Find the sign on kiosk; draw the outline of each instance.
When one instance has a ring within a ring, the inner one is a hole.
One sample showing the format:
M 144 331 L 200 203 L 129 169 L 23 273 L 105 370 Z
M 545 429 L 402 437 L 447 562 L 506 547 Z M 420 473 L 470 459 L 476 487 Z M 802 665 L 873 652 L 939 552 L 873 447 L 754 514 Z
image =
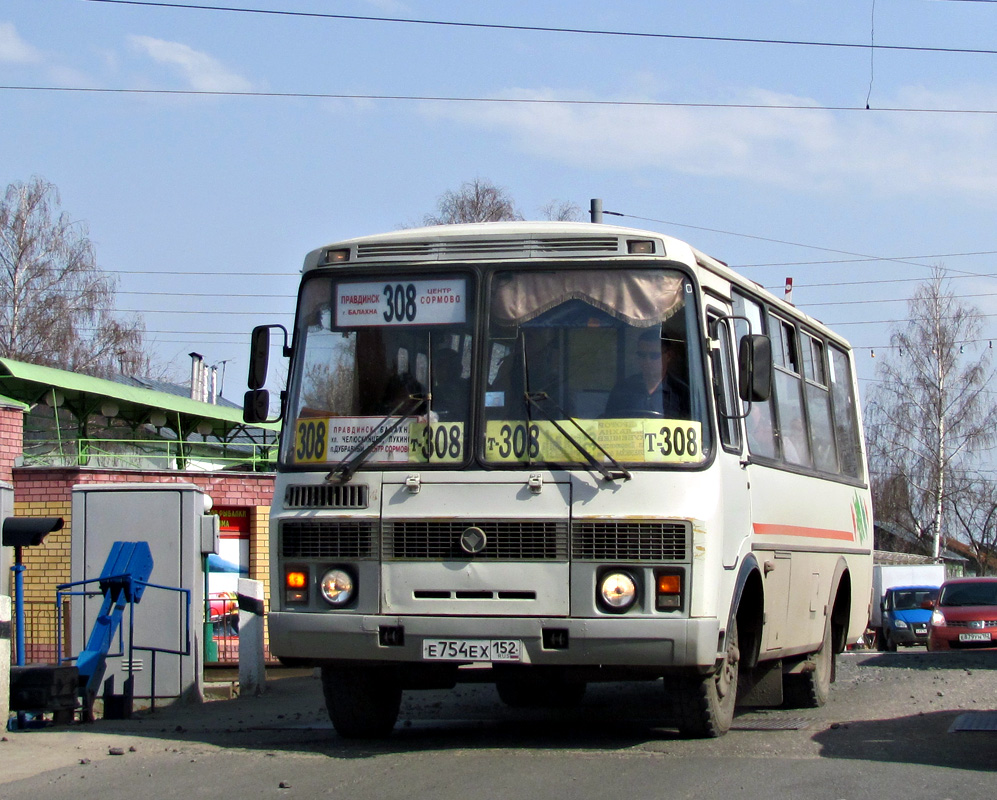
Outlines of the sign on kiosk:
M 340 284 L 337 289 L 336 308 L 336 326 L 341 327 L 360 327 L 364 326 L 458 324 L 466 321 L 466 283 L 464 279 L 427 280 L 401 281 L 396 283 L 370 282 Z

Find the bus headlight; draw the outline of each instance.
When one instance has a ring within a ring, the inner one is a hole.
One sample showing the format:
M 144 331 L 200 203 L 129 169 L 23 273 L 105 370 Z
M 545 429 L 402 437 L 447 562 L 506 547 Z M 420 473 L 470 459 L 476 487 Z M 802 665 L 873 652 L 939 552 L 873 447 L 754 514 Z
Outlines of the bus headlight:
M 637 585 L 634 579 L 630 574 L 620 571 L 611 571 L 602 576 L 599 586 L 599 597 L 601 604 L 605 610 L 619 613 L 627 610 L 634 605 L 637 599 Z
M 342 568 L 332 568 L 325 573 L 320 584 L 320 590 L 323 597 L 330 605 L 337 607 L 344 607 L 352 601 L 355 593 L 355 582 L 351 574 Z

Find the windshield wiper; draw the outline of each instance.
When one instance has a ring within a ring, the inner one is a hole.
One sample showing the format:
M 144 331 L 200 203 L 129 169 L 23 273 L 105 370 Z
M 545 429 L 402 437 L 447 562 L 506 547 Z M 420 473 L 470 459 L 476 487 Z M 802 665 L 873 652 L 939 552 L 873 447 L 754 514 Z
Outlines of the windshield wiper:
M 630 480 L 633 474 L 621 465 L 610 453 L 583 428 L 575 418 L 567 415 L 557 402 L 545 392 L 525 392 L 526 403 L 536 408 L 578 452 L 582 454 L 591 467 L 600 473 L 606 481 L 613 481 L 619 479 Z M 545 410 L 541 404 L 541 400 L 549 401 L 563 419 L 567 419 L 613 464 L 613 469 L 607 468 L 600 460 L 596 458 L 588 448 L 571 436 L 559 420 Z
M 413 394 L 408 396 L 395 406 L 375 428 L 361 439 L 326 477 L 326 482 L 347 483 L 356 471 L 368 458 L 373 451 L 405 421 L 414 417 L 429 397 L 425 394 Z M 400 413 L 399 417 L 389 426 L 382 428 L 388 420 Z M 374 433 L 378 434 L 367 444 L 368 440 Z

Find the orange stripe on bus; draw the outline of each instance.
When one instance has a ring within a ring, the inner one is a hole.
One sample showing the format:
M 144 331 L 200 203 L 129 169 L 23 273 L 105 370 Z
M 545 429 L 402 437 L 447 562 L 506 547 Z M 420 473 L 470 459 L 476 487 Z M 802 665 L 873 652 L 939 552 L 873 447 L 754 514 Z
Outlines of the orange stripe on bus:
M 810 527 L 776 524 L 754 523 L 753 528 L 755 534 L 766 535 L 795 536 L 799 537 L 833 539 L 850 541 L 854 541 L 854 535 L 853 531 L 814 528 Z

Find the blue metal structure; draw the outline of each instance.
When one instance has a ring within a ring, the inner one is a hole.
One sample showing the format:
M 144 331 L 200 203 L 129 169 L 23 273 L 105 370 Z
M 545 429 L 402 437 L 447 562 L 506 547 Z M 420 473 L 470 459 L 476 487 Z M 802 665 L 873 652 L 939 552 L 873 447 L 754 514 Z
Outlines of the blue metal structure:
M 152 692 L 153 708 L 155 701 L 155 685 L 156 655 L 160 653 L 185 656 L 191 653 L 190 633 L 191 591 L 183 588 L 163 586 L 147 582 L 155 564 L 147 541 L 127 542 L 114 542 L 99 578 L 64 584 L 57 587 L 56 606 L 61 608 L 63 595 L 92 595 L 96 593 L 83 589 L 68 591 L 97 582 L 103 598 L 101 608 L 93 624 L 86 646 L 76 658 L 79 680 L 79 692 L 82 698 L 85 718 L 92 719 L 93 705 L 106 670 L 108 655 L 124 655 L 123 628 L 122 622 L 125 609 L 129 609 L 128 679 L 125 686 L 126 716 L 130 715 L 132 650 L 144 650 L 152 653 Z M 184 650 L 140 646 L 134 643 L 134 605 L 140 601 L 147 588 L 183 593 L 185 600 Z M 58 616 L 57 637 L 57 649 L 61 663 L 75 659 L 62 657 L 62 619 Z M 117 638 L 117 653 L 110 652 Z M 105 691 L 105 701 L 110 699 Z
M 115 542 L 98 580 L 100 589 L 104 597 L 101 609 L 91 630 L 86 647 L 77 658 L 81 692 L 86 700 L 95 697 L 105 672 L 107 657 L 121 624 L 125 608 L 140 601 L 153 568 L 153 561 L 148 542 Z

